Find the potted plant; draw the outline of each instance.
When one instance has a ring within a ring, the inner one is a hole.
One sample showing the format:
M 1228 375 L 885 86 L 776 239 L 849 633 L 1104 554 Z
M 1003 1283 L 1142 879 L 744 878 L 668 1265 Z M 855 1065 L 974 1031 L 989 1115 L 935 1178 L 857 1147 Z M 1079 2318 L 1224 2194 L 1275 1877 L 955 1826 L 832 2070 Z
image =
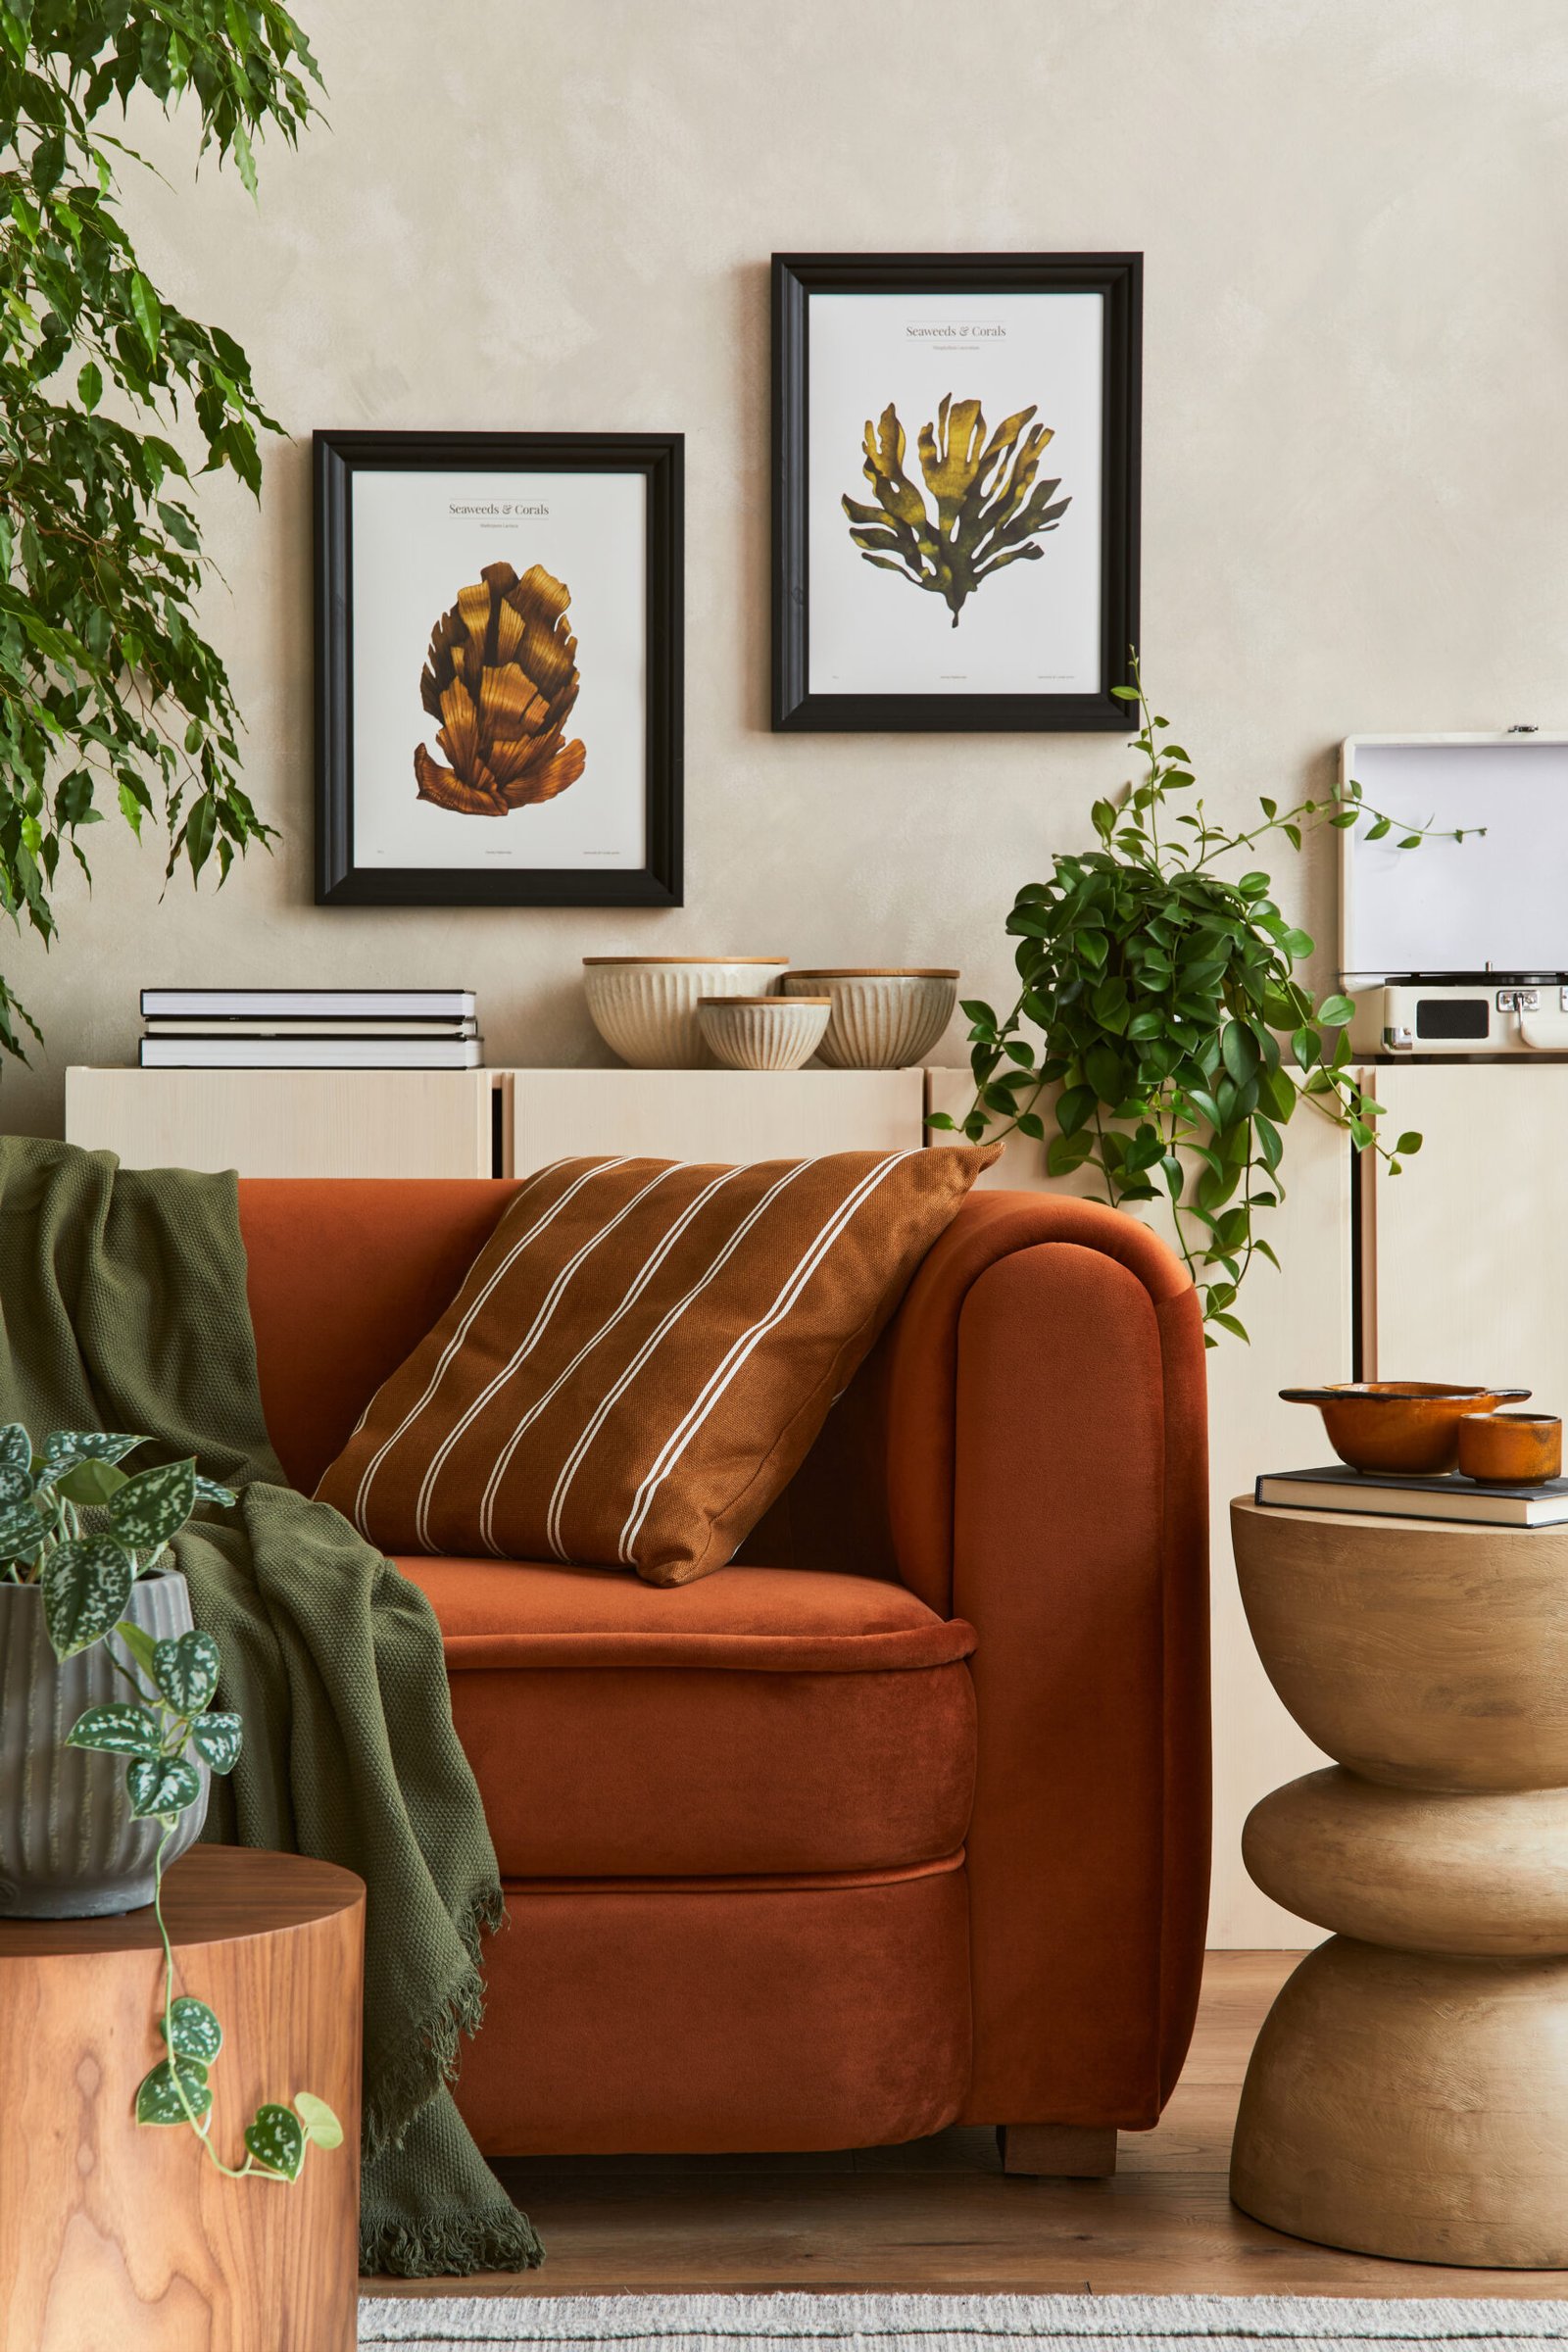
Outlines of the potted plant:
M 161 1904 L 164 1870 L 197 1839 L 205 1818 L 211 1772 L 229 1773 L 241 1753 L 240 1717 L 212 1707 L 222 1664 L 217 1642 L 193 1626 L 186 1579 L 167 1563 L 168 1545 L 200 1501 L 232 1507 L 236 1496 L 183 1459 L 130 1475 L 119 1465 L 148 1440 L 120 1432 L 53 1432 L 36 1453 L 23 1424 L 0 1426 L 0 1916 L 63 1918 L 155 1906 L 165 1959 L 160 2028 L 166 2054 L 143 2078 L 134 2096 L 138 2123 L 193 2128 L 214 2166 L 231 2178 L 298 2179 L 309 2145 L 340 2146 L 343 2130 L 324 2100 L 297 2092 L 290 2107 L 265 2103 L 244 2131 L 244 2161 L 228 2166 L 210 2143 L 211 2068 L 222 2048 L 222 2026 L 206 2002 L 175 1989 L 174 1961 Z
M 1098 849 L 1054 856 L 1051 879 L 1020 889 L 1005 928 L 1017 941 L 1018 997 L 1004 1015 L 980 1000 L 966 1003 L 976 1099 L 961 1120 L 935 1113 L 929 1123 L 978 1141 L 1018 1133 L 1046 1145 L 1050 1175 L 1091 1168 L 1112 1207 L 1168 1198 L 1178 1246 L 1195 1281 L 1208 1330 L 1249 1337 L 1233 1306 L 1255 1255 L 1279 1263 L 1254 1220 L 1283 1198 L 1284 1130 L 1301 1101 L 1345 1130 L 1356 1152 L 1377 1150 L 1396 1175 L 1422 1139 L 1409 1131 L 1388 1145 L 1375 1129 L 1381 1105 L 1362 1090 L 1350 1065 L 1350 1000 L 1336 992 L 1316 1001 L 1296 975 L 1315 942 L 1281 914 L 1268 873 L 1245 862 L 1269 835 L 1298 851 L 1307 829 L 1368 824 L 1368 836 L 1413 850 L 1425 839 L 1466 836 L 1400 821 L 1369 806 L 1354 780 L 1325 802 L 1308 798 L 1286 809 L 1260 797 L 1261 822 L 1232 830 L 1209 819 L 1185 752 L 1148 703 L 1135 660 L 1135 687 L 1113 690 L 1140 710 L 1136 745 L 1148 771 L 1117 800 L 1099 800 L 1091 811 Z M 1049 1097 L 1056 1131 L 1048 1141 L 1043 1114 Z
M 187 1849 L 203 1828 L 211 1768 L 226 1770 L 238 1751 L 238 1719 L 205 1711 L 217 1682 L 216 1643 L 194 1631 L 188 1590 L 166 1548 L 200 1500 L 232 1503 L 229 1492 L 198 1477 L 192 1461 L 161 1465 L 130 1477 L 118 1465 L 145 1440 L 117 1432 L 55 1432 L 36 1455 L 24 1427 L 0 1426 L 0 1915 L 59 1918 L 122 1912 L 153 1901 L 161 1816 L 178 1798 L 177 1825 L 166 1844 L 166 1863 Z M 189 1722 L 189 1753 L 165 1752 L 136 1715 L 149 1704 L 181 1706 Z M 96 1743 L 81 1737 L 84 1722 L 103 1731 Z

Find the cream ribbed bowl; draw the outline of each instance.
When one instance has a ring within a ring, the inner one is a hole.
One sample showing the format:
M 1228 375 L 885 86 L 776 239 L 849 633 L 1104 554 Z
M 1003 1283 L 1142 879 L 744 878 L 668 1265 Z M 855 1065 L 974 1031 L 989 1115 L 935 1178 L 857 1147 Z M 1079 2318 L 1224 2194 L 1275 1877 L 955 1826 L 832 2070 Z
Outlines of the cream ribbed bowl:
M 793 1071 L 802 1067 L 817 1050 L 829 1021 L 832 1001 L 826 997 L 782 996 L 704 1000 L 700 1009 L 704 1036 L 712 1054 L 729 1068 L 750 1071 Z
M 832 1000 L 832 1011 L 818 1052 L 823 1062 L 840 1068 L 890 1069 L 919 1064 L 940 1040 L 954 1012 L 959 974 L 955 968 L 823 969 L 787 972 L 780 986 L 787 995 L 826 995 Z
M 770 987 L 787 968 L 787 956 L 722 958 L 632 957 L 588 957 L 583 962 L 585 995 L 590 1014 L 602 1037 L 624 1063 L 643 1068 L 696 1068 L 708 1060 L 700 1012 L 701 1000 L 754 995 Z

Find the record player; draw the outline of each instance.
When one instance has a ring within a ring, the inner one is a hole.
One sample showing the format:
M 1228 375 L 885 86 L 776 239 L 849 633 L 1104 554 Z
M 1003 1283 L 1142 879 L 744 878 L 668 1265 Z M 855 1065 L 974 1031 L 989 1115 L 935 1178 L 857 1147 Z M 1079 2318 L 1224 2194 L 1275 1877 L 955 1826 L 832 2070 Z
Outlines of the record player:
M 1568 738 L 1518 728 L 1496 735 L 1363 736 L 1348 738 L 1342 749 L 1342 785 L 1358 782 L 1364 804 L 1395 818 L 1393 832 L 1372 842 L 1365 824 L 1341 832 L 1341 983 L 1355 1006 L 1349 1038 L 1359 1055 L 1491 1056 L 1568 1054 Z M 1468 838 L 1427 839 L 1417 849 L 1399 850 L 1400 834 L 1416 825 Z

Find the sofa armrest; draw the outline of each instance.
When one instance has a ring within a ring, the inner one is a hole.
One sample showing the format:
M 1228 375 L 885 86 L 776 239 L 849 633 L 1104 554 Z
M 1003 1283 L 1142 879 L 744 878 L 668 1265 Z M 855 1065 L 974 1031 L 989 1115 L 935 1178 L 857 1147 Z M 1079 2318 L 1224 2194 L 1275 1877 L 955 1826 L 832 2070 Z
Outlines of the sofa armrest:
M 1132 1219 L 1078 1200 L 995 1193 L 979 1196 L 927 1261 L 898 1319 L 888 1372 L 890 1507 L 902 1573 L 926 1599 L 974 1625 L 979 1745 L 976 1801 L 969 1841 L 975 2066 L 966 2122 L 1151 2127 L 1181 2069 L 1196 2008 L 1206 1921 L 1209 1835 L 1206 1441 L 1202 1336 L 1197 1297 L 1173 1254 Z

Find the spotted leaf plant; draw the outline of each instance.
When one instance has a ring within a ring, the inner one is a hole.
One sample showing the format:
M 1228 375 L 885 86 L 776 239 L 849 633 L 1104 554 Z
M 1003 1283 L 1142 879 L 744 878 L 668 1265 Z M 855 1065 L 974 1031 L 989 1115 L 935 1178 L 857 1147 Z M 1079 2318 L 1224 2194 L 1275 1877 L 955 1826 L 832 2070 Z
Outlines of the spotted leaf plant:
M 222 1776 L 233 1769 L 242 1747 L 240 1716 L 215 1705 L 222 1664 L 218 1642 L 199 1629 L 157 1640 L 125 1614 L 135 1582 L 164 1568 L 170 1544 L 200 1503 L 232 1507 L 233 1492 L 198 1474 L 192 1458 L 130 1472 L 121 1465 L 148 1440 L 132 1433 L 55 1431 L 36 1453 L 23 1424 L 0 1425 L 0 1583 L 38 1586 L 49 1642 L 62 1662 L 101 1642 L 126 1689 L 125 1698 L 85 1711 L 67 1735 L 67 1744 L 122 1758 L 131 1814 L 160 1824 L 153 1901 L 164 1954 L 161 2034 L 166 2053 L 141 2082 L 135 2097 L 136 2120 L 146 2126 L 189 2126 L 216 2167 L 229 2177 L 296 2180 L 310 2144 L 329 2149 L 342 2144 L 342 2126 L 323 2100 L 299 2092 L 291 2108 L 265 2103 L 244 2132 L 244 2162 L 227 2165 L 211 2143 L 212 2069 L 223 2046 L 222 2027 L 209 2004 L 176 1989 L 176 1970 L 162 1902 L 164 1857 L 179 1817 L 203 1795 L 199 1762 Z

